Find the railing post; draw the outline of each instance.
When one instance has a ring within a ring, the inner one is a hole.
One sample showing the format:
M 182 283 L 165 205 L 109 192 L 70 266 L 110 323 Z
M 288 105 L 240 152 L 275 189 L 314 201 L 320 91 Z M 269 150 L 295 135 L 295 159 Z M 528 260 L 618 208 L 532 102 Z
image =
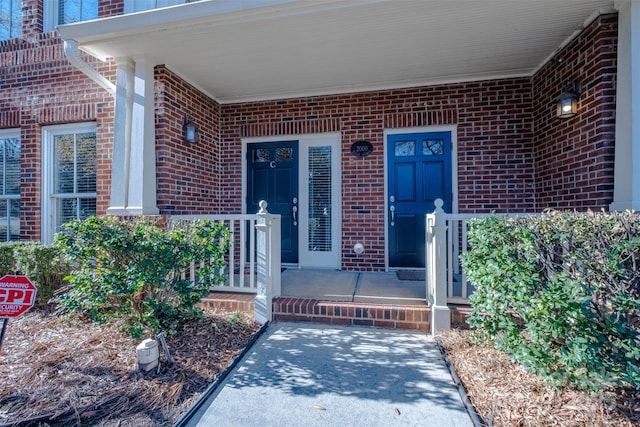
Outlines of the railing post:
M 430 249 L 426 265 L 431 271 L 427 271 L 427 281 L 429 299 L 431 306 L 431 334 L 435 336 L 438 332 L 450 329 L 451 325 L 450 311 L 447 305 L 447 242 L 446 233 L 447 229 L 446 220 L 446 214 L 442 208 L 444 202 L 440 199 L 436 199 L 434 203 L 435 207 L 433 214 L 433 223 L 429 231 L 429 222 L 427 225 L 427 239 L 431 234 Z
M 274 297 L 280 296 L 281 290 L 281 283 L 280 277 L 281 273 L 280 222 L 280 215 L 272 215 L 267 212 L 267 202 L 263 200 L 259 202 L 260 209 L 257 214 L 258 218 L 255 225 L 256 231 L 256 252 L 257 274 L 257 294 L 255 298 L 255 306 L 254 313 L 256 321 L 262 324 L 272 320 L 272 301 Z

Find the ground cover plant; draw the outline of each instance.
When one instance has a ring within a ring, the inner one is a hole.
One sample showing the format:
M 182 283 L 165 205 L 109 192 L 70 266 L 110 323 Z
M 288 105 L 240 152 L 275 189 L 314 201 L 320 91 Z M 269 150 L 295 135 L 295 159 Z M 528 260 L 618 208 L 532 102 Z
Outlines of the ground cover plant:
M 640 384 L 640 215 L 631 212 L 619 213 L 598 213 L 551 212 L 542 216 L 521 218 L 493 217 L 472 221 L 469 236 L 470 251 L 461 259 L 468 278 L 476 290 L 471 297 L 472 311 L 467 321 L 474 331 L 471 337 L 477 344 L 489 344 L 506 353 L 530 372 L 540 375 L 546 385 L 557 388 L 570 387 L 592 393 L 637 396 Z

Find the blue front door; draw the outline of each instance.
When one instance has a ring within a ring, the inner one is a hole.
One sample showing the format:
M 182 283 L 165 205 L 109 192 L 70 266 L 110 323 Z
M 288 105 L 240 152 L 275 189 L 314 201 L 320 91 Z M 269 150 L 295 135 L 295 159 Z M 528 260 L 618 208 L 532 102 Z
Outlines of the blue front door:
M 249 144 L 247 152 L 248 175 L 247 186 L 247 212 L 254 213 L 259 212 L 259 202 L 264 199 L 268 204 L 267 209 L 269 213 L 281 215 L 281 230 L 282 234 L 281 243 L 281 261 L 285 263 L 298 263 L 298 255 L 298 141 L 285 141 L 264 143 Z
M 425 268 L 425 214 L 433 212 L 435 199 L 440 198 L 444 201 L 443 210 L 451 213 L 452 195 L 451 150 L 451 132 L 430 132 L 392 135 L 387 137 L 388 187 L 388 255 L 390 268 Z

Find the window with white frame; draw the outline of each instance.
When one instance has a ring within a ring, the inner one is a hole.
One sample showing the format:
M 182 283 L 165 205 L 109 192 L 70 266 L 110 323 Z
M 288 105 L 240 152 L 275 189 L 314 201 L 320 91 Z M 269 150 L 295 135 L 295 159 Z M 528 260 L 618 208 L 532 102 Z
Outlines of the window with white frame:
M 98 19 L 98 6 L 99 0 L 46 0 L 44 3 L 44 31 L 47 32 L 55 30 L 56 26 L 95 19 Z
M 8 39 L 21 37 L 22 33 L 22 0 L 2 0 L 0 3 L 0 40 L 4 40 Z
M 96 214 L 96 128 L 95 123 L 52 126 L 43 128 L 42 171 L 43 175 L 42 214 L 42 241 L 51 242 L 54 234 L 66 223 L 74 219 L 83 219 Z
M 143 11 L 172 6 L 195 2 L 200 0 L 125 0 L 125 13 L 130 13 Z
M 9 130 L 0 130 L 0 166 L 1 170 L 0 183 L 0 241 L 20 240 L 20 155 L 21 151 L 20 134 L 20 129 L 11 129 Z

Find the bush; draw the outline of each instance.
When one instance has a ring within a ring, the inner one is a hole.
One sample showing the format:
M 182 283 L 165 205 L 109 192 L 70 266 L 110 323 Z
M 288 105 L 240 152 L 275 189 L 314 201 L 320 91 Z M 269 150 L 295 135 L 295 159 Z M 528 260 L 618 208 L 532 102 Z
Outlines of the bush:
M 69 266 L 61 259 L 60 254 L 57 248 L 51 245 L 45 245 L 38 242 L 21 242 L 14 245 L 13 255 L 15 262 L 15 271 L 28 277 L 38 289 L 36 303 L 40 305 L 45 305 L 63 285 L 64 279 L 69 273 Z
M 141 336 L 146 326 L 156 332 L 162 330 L 172 334 L 183 323 L 200 315 L 202 311 L 195 306 L 212 286 L 224 280 L 224 276 L 217 273 L 225 266 L 224 256 L 229 246 L 229 232 L 226 226 L 205 220 L 189 222 L 166 230 L 160 227 L 152 220 L 144 217 L 128 220 L 112 217 L 91 217 L 84 221 L 75 221 L 67 224 L 65 231 L 57 235 L 55 244 L 62 251 L 73 267 L 69 280 L 71 284 L 66 292 L 59 297 L 59 301 L 69 310 L 88 314 L 92 319 L 101 321 L 115 317 L 125 318 L 128 322 L 130 333 L 134 336 Z M 182 273 L 188 270 L 192 261 L 198 262 L 194 284 L 189 277 L 182 278 Z M 210 260 L 204 265 L 199 265 L 202 260 Z
M 47 304 L 57 290 L 62 287 L 64 278 L 69 272 L 69 268 L 60 258 L 58 250 L 50 245 L 45 245 L 38 242 L 1 242 L 0 247 L 0 277 L 7 275 L 26 275 L 38 289 L 36 300 L 36 305 L 43 306 Z
M 570 384 L 579 389 L 594 391 L 623 386 L 640 387 L 640 215 L 633 213 L 552 213 L 541 217 L 517 218 L 495 217 L 471 221 L 469 233 L 470 251 L 461 259 L 468 277 L 476 290 L 471 297 L 472 311 L 467 322 L 477 330 L 476 338 L 488 340 L 528 368 L 546 377 L 548 383 L 555 385 Z
M 17 269 L 16 264 L 14 253 L 15 247 L 21 244 L 21 242 L 2 242 L 0 245 L 0 277 L 7 275 L 11 275 L 16 274 Z

